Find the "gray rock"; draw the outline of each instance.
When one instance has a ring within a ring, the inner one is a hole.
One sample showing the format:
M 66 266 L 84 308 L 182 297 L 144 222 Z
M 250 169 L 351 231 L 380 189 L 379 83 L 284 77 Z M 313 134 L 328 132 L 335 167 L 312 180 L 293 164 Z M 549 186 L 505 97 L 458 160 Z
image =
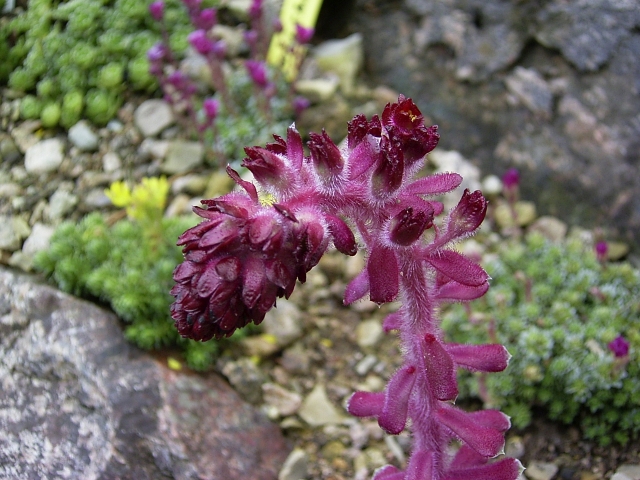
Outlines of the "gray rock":
M 521 197 L 536 202 L 542 214 L 555 216 L 570 224 L 580 224 L 588 228 L 603 227 L 615 233 L 616 239 L 632 244 L 632 253 L 640 247 L 640 127 L 640 63 L 637 58 L 640 47 L 640 10 L 636 0 L 617 0 L 521 2 L 505 2 L 501 0 L 407 0 L 391 3 L 373 0 L 379 10 L 354 9 L 351 29 L 362 33 L 368 72 L 374 83 L 385 84 L 413 99 L 431 123 L 440 125 L 440 148 L 458 151 L 486 174 L 500 175 L 511 166 L 521 170 Z M 513 108 L 512 98 L 528 107 Z M 537 72 L 538 77 L 522 75 L 524 71 Z
M 540 27 L 535 36 L 538 41 L 548 47 L 560 49 L 564 56 L 582 71 L 592 71 L 596 70 L 610 59 L 619 43 L 640 20 L 640 11 L 636 2 L 632 0 L 593 0 L 588 2 L 550 2 L 538 12 L 536 19 Z
M 88 122 L 84 120 L 81 120 L 70 128 L 68 132 L 68 137 L 72 144 L 82 151 L 94 151 L 98 148 L 99 142 L 99 137 L 93 130 Z
M 640 480 L 640 465 L 625 464 L 620 466 L 617 470 L 615 474 L 611 478 L 611 480 Z
M 56 170 L 62 164 L 63 158 L 64 145 L 63 141 L 57 138 L 50 138 L 39 142 L 27 148 L 25 155 L 25 168 L 27 172 L 34 174 L 48 173 Z
M 62 220 L 66 215 L 72 211 L 78 203 L 78 197 L 71 192 L 61 189 L 59 189 L 54 192 L 49 201 L 49 211 L 48 209 L 49 219 L 55 222 Z
M 136 126 L 145 137 L 149 137 L 157 135 L 163 130 L 174 122 L 174 116 L 171 107 L 166 101 L 158 99 L 151 99 L 143 102 L 134 112 L 134 121 Z
M 19 216 L 14 216 L 0 215 L 0 250 L 15 251 L 20 249 L 23 240 L 30 234 L 31 230 L 27 222 Z
M 118 170 L 122 167 L 122 162 L 118 154 L 114 152 L 106 152 L 102 159 L 103 170 L 108 173 L 114 172 Z
M 0 270 L 0 385 L 2 393 L 0 402 L 0 478 L 76 478 L 95 479 L 118 478 L 152 479 L 163 478 L 192 479 L 202 478 L 215 479 L 248 478 L 271 480 L 277 476 L 288 450 L 279 429 L 246 403 L 217 375 L 198 376 L 176 373 L 124 341 L 118 319 L 113 314 L 5 270 Z
M 204 154 L 204 147 L 198 142 L 194 142 L 179 140 L 175 140 L 170 143 L 166 153 L 166 157 L 161 167 L 162 173 L 173 174 L 186 173 L 203 164 Z
M 522 104 L 534 113 L 550 116 L 553 98 L 551 90 L 548 84 L 536 70 L 520 67 L 516 67 L 511 74 L 505 80 L 507 87 L 511 93 L 515 95 Z
M 262 400 L 262 396 L 261 387 L 267 380 L 261 370 L 257 368 L 250 358 L 243 357 L 235 361 L 221 359 L 218 366 L 219 369 L 228 380 L 231 385 L 236 389 L 245 400 L 253 404 L 259 404 Z
M 274 383 L 266 383 L 262 385 L 263 397 L 265 403 L 276 410 L 279 416 L 289 416 L 295 414 L 299 409 L 302 403 L 302 399 L 299 394 L 290 391 Z

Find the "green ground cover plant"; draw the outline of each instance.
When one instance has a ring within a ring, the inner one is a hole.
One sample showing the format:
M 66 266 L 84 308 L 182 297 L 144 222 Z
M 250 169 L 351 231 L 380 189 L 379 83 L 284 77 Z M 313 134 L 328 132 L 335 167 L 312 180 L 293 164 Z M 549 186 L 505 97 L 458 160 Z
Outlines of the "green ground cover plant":
M 125 323 L 125 337 L 143 349 L 155 349 L 163 347 L 178 347 L 183 351 L 186 364 L 194 370 L 204 370 L 211 366 L 221 346 L 212 342 L 206 344 L 182 338 L 175 329 L 168 310 L 172 300 L 168 292 L 172 285 L 172 271 L 182 260 L 182 253 L 175 243 L 176 236 L 196 222 L 194 217 L 187 216 L 163 218 L 168 186 L 166 179 L 150 178 L 130 190 L 122 181 L 114 183 L 108 192 L 115 206 L 126 208 L 127 217 L 110 223 L 101 212 L 91 213 L 78 223 L 65 221 L 55 232 L 49 249 L 36 256 L 36 267 L 47 275 L 63 290 L 81 297 L 97 299 L 109 305 Z
M 628 263 L 605 263 L 593 250 L 574 240 L 559 244 L 551 243 L 538 234 L 530 234 L 524 242 L 515 239 L 483 266 L 494 280 L 486 296 L 466 308 L 458 304 L 444 313 L 443 327 L 449 337 L 463 343 L 494 342 L 504 344 L 513 355 L 507 370 L 490 376 L 466 372 L 460 373 L 461 396 L 481 398 L 485 403 L 510 415 L 515 426 L 522 429 L 532 422 L 532 408 L 542 407 L 551 419 L 580 425 L 586 438 L 594 439 L 604 446 L 616 441 L 623 444 L 640 436 L 640 369 L 638 361 L 640 346 L 640 273 Z

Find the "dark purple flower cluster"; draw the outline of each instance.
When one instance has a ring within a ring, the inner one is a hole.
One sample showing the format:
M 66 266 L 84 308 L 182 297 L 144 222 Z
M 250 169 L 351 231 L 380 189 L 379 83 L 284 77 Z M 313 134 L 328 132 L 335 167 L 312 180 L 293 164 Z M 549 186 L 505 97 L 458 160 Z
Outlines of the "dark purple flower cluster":
M 508 418 L 494 409 L 469 414 L 451 405 L 458 393 L 456 368 L 482 372 L 497 372 L 506 369 L 510 355 L 502 345 L 462 345 L 444 341 L 436 313 L 439 302 L 468 301 L 482 296 L 489 288 L 487 273 L 472 260 L 448 247 L 451 243 L 474 233 L 486 215 L 487 203 L 481 192 L 464 191 L 461 200 L 440 223 L 436 219 L 445 208 L 431 197 L 454 190 L 463 180 L 457 173 L 442 173 L 419 179 L 412 178 L 423 167 L 425 156 L 436 147 L 439 138 L 437 127 L 426 127 L 421 112 L 411 100 L 400 95 L 398 102 L 386 106 L 380 117 L 357 116 L 349 123 L 346 145 L 339 149 L 326 133 L 310 134 L 307 156 L 296 128 L 290 126 L 286 139 L 276 136 L 274 142 L 262 147 L 247 148 L 243 165 L 252 172 L 262 195 L 270 201 L 261 203 L 255 184 L 243 180 L 231 168 L 228 172 L 244 191 L 209 200 L 195 210 L 205 221 L 181 235 L 186 260 L 175 271 L 173 315 L 181 335 L 200 340 L 225 336 L 250 322 L 260 323 L 278 297 L 287 297 L 331 245 L 344 254 L 353 255 L 362 247 L 367 253 L 365 268 L 347 286 L 343 300 L 348 304 L 366 296 L 378 304 L 400 299 L 402 307 L 384 320 L 384 331 L 399 330 L 402 343 L 403 364 L 382 392 L 355 392 L 347 408 L 352 415 L 376 417 L 381 428 L 391 434 L 401 433 L 411 419 L 414 447 L 405 472 L 389 465 L 378 471 L 373 479 L 436 479 L 516 480 L 521 470 L 520 462 L 511 458 L 488 462 L 503 451 L 504 433 L 510 426 Z M 456 454 L 451 456 L 447 447 L 455 441 L 463 442 Z

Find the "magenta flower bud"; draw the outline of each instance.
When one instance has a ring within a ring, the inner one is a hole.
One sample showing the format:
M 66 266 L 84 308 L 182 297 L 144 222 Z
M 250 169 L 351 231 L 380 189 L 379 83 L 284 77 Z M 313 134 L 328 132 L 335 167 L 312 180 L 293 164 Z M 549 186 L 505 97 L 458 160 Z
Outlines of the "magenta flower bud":
M 352 120 L 348 122 L 348 148 L 353 149 L 363 141 L 368 134 L 379 138 L 381 135 L 381 124 L 377 115 L 374 115 L 369 122 L 363 114 L 357 114 Z
M 283 29 L 283 25 L 280 19 L 278 18 L 277 18 L 273 21 L 272 25 L 272 29 L 274 33 L 277 33 L 282 32 Z
M 152 2 L 149 6 L 149 11 L 152 16 L 156 21 L 160 21 L 163 19 L 164 13 L 164 2 L 160 0 Z
M 243 34 L 246 43 L 250 46 L 252 47 L 256 45 L 258 40 L 258 32 L 254 30 L 248 30 Z
M 200 29 L 192 32 L 188 35 L 188 40 L 191 46 L 199 53 L 203 55 L 206 55 L 212 51 L 213 47 L 213 42 L 209 39 L 205 30 Z
M 173 71 L 167 78 L 168 82 L 176 88 L 176 89 L 181 90 L 185 87 L 186 81 L 186 77 L 182 72 L 178 71 Z
M 337 250 L 344 254 L 352 256 L 357 253 L 358 249 L 354 234 L 346 223 L 339 217 L 331 215 L 325 215 L 329 230 L 332 236 L 333 242 Z
M 629 350 L 630 344 L 621 334 L 608 344 L 608 348 L 612 351 L 617 358 L 621 357 L 625 357 L 629 354 Z
M 407 165 L 411 165 L 416 161 L 421 159 L 436 147 L 439 140 L 438 127 L 434 126 L 427 128 L 424 124 L 424 119 L 420 111 L 413 101 L 400 95 L 397 103 L 387 105 L 383 111 L 382 116 L 382 125 L 389 131 L 389 136 L 401 145 L 405 161 Z
M 217 22 L 217 10 L 213 8 L 206 8 L 202 10 L 194 20 L 194 26 L 198 29 L 208 30 L 215 26 Z
M 151 47 L 147 52 L 147 57 L 149 61 L 153 63 L 162 61 L 166 55 L 166 49 L 164 45 L 160 42 Z
M 518 169 L 514 168 L 510 168 L 503 174 L 502 179 L 503 184 L 506 190 L 511 191 L 518 187 L 520 182 L 520 177 Z
M 373 174 L 372 179 L 372 192 L 376 198 L 385 199 L 397 191 L 401 186 L 404 176 L 404 156 L 401 144 L 397 141 L 391 140 L 387 137 L 383 136 L 380 141 L 380 153 L 378 165 Z
M 216 57 L 217 58 L 222 60 L 226 56 L 227 50 L 227 43 L 223 40 L 218 40 L 213 43 L 212 51 L 213 53 Z
M 314 34 L 314 29 L 311 27 L 307 28 L 297 23 L 296 22 L 295 29 L 295 38 L 297 42 L 302 45 L 309 43 Z
M 296 118 L 300 116 L 312 103 L 306 98 L 302 96 L 297 96 L 292 100 L 292 105 Z
M 479 190 L 470 193 L 466 188 L 460 201 L 449 216 L 447 227 L 448 234 L 452 239 L 469 235 L 477 229 L 485 218 L 487 209 L 487 201 Z
M 207 118 L 211 121 L 215 119 L 219 112 L 219 100 L 212 98 L 206 98 L 203 103 L 203 109 Z
M 262 10 L 263 6 L 262 5 L 263 1 L 261 0 L 253 0 L 248 12 L 251 19 L 255 20 L 259 19 L 262 15 Z
M 257 86 L 261 88 L 265 88 L 268 84 L 267 73 L 266 67 L 264 62 L 253 60 L 248 60 L 245 62 L 245 66 L 252 80 Z
M 266 185 L 279 187 L 280 185 L 284 188 L 289 176 L 287 174 L 287 168 L 284 160 L 278 155 L 264 148 L 258 147 L 247 147 L 244 149 L 247 156 L 243 161 L 242 165 L 250 170 L 254 176 L 261 184 Z
M 386 433 L 393 434 L 398 434 L 403 431 L 406 425 L 409 401 L 416 377 L 416 368 L 410 364 L 402 367 L 393 375 L 388 384 L 384 394 L 384 405 L 382 411 L 378 417 L 378 424 Z
M 329 180 L 341 173 L 344 167 L 344 160 L 338 148 L 323 128 L 322 134 L 310 133 L 310 140 L 307 144 L 310 151 L 312 160 L 317 173 L 324 179 Z
M 199 10 L 202 2 L 202 0 L 183 0 L 183 4 L 186 6 L 189 11 L 192 11 Z
M 400 246 L 409 246 L 419 239 L 426 229 L 430 228 L 433 224 L 433 209 L 429 210 L 414 209 L 413 207 L 407 207 L 390 220 L 390 240 Z
M 608 252 L 608 246 L 607 242 L 603 241 L 598 241 L 594 247 L 598 261 L 602 262 L 606 261 Z

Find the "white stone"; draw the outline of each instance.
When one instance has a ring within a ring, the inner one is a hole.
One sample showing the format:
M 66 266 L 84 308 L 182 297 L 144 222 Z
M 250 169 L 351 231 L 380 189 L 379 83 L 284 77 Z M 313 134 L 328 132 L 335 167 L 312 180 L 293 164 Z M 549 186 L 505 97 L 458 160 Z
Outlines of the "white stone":
M 326 78 L 308 79 L 304 79 L 298 80 L 295 84 L 295 90 L 313 103 L 317 103 L 325 101 L 334 96 L 339 86 L 339 78 L 335 75 L 333 76 L 327 76 Z
M 331 402 L 327 396 L 325 388 L 323 384 L 317 384 L 304 400 L 302 406 L 299 411 L 299 416 L 312 427 L 334 424 L 338 424 L 343 422 L 343 417 Z
M 559 242 L 565 239 L 568 228 L 567 224 L 552 216 L 541 216 L 529 227 L 529 231 L 533 231 L 539 233 L 552 242 Z
M 551 480 L 555 476 L 558 471 L 558 466 L 552 463 L 533 461 L 528 464 L 525 475 L 529 480 Z
M 376 319 L 371 319 L 360 322 L 356 328 L 357 343 L 361 348 L 372 347 L 376 345 L 382 336 L 383 331 L 382 326 L 380 321 Z
M 99 142 L 99 138 L 95 132 L 92 129 L 87 121 L 81 120 L 70 128 L 68 132 L 68 137 L 72 144 L 82 151 L 94 151 L 98 148 Z
M 435 165 L 437 172 L 454 172 L 460 174 L 463 180 L 459 187 L 447 194 L 443 196 L 442 200 L 445 206 L 446 211 L 456 206 L 462 195 L 464 189 L 468 189 L 472 192 L 481 188 L 480 177 L 480 170 L 457 151 L 449 151 L 436 149 L 429 154 L 428 159 L 431 163 Z
M 174 116 L 171 107 L 166 101 L 158 99 L 151 99 L 144 102 L 134 111 L 134 121 L 136 126 L 145 137 L 155 136 L 174 122 Z
M 27 271 L 32 269 L 35 256 L 38 252 L 48 249 L 50 240 L 55 230 L 53 227 L 38 222 L 33 225 L 31 233 L 24 243 L 21 251 L 16 251 L 9 260 L 10 265 L 21 269 Z
M 354 88 L 356 76 L 363 64 L 364 59 L 362 34 L 355 33 L 344 39 L 338 40 L 331 40 L 324 42 L 316 47 L 313 52 L 313 56 L 317 64 L 323 71 L 336 73 L 340 79 L 340 86 L 345 94 L 350 94 Z
M 59 189 L 50 197 L 48 214 L 50 219 L 55 222 L 64 218 L 66 214 L 72 211 L 78 202 L 78 197 L 68 191 Z
M 279 416 L 289 416 L 295 414 L 301 406 L 302 400 L 300 395 L 294 392 L 289 391 L 278 385 L 273 383 L 266 383 L 262 385 L 263 394 L 263 398 L 266 404 L 275 408 Z
M 25 156 L 25 168 L 28 173 L 37 174 L 52 172 L 59 168 L 63 160 L 64 145 L 61 139 L 55 138 L 43 140 L 27 148 Z
M 262 323 L 265 333 L 272 335 L 276 340 L 278 346 L 281 347 L 288 345 L 298 338 L 302 336 L 302 313 L 298 307 L 291 301 L 284 299 L 278 299 L 277 307 L 269 310 L 265 316 L 265 321 Z
M 199 166 L 203 163 L 204 155 L 204 150 L 203 145 L 198 142 L 194 142 L 179 140 L 175 140 L 170 143 L 166 154 L 166 158 L 161 167 L 163 173 L 174 175 L 172 174 L 186 173 Z
M 501 180 L 498 176 L 494 175 L 488 175 L 482 180 L 482 184 L 481 188 L 484 195 L 487 196 L 496 196 L 502 194 L 503 185 Z
M 303 450 L 296 447 L 289 455 L 285 461 L 278 475 L 278 480 L 303 480 L 307 478 L 308 474 L 308 454 Z
M 118 170 L 122 167 L 122 163 L 120 158 L 118 154 L 114 152 L 106 152 L 102 159 L 103 167 L 104 172 L 110 173 Z
M 12 216 L 0 215 L 0 250 L 14 251 L 20 249 L 23 239 L 29 236 L 31 230 L 27 222 L 20 217 L 16 216 Z

